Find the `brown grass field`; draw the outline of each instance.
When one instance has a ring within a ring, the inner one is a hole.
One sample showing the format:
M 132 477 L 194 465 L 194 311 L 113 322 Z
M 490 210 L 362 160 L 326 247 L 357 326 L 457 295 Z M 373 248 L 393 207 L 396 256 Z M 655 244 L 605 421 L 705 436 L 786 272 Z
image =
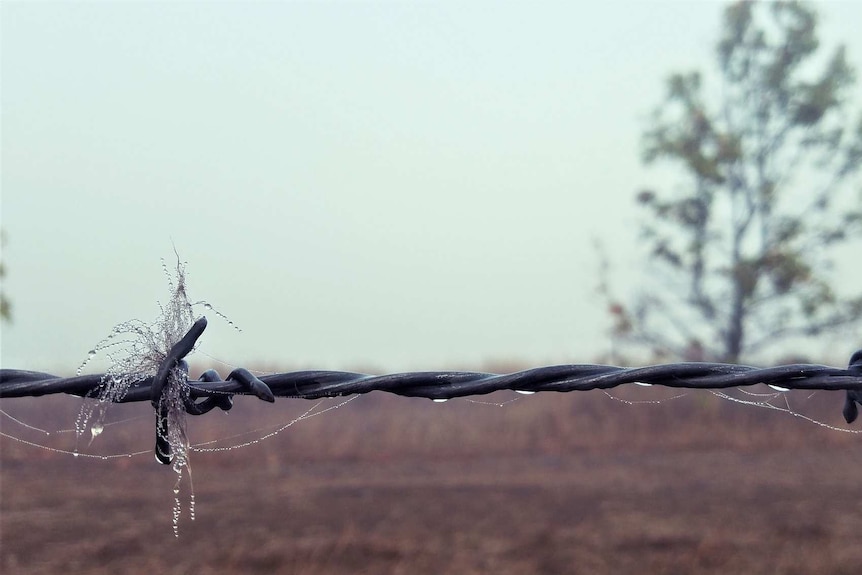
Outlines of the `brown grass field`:
M 146 455 L 105 460 L 57 454 L 4 438 L 0 441 L 0 572 L 5 573 L 92 573 L 201 574 L 214 573 L 353 574 L 706 573 L 862 574 L 862 497 L 862 445 L 858 436 L 828 430 L 783 413 L 733 404 L 701 391 L 658 404 L 628 405 L 591 392 L 524 396 L 502 393 L 478 401 L 518 400 L 500 407 L 455 400 L 441 404 L 374 393 L 299 423 L 255 445 L 223 452 L 191 454 L 197 519 L 188 518 L 188 479 L 182 482 L 183 513 L 175 539 L 171 519 L 175 474 Z M 241 397 L 228 415 L 214 412 L 188 422 L 193 443 L 257 429 L 231 442 L 254 439 L 294 418 L 314 404 L 304 400 L 279 400 L 273 405 Z M 107 418 L 146 417 L 106 428 L 86 451 L 103 454 L 152 449 L 154 417 L 148 404 L 113 406 Z M 28 423 L 55 430 L 72 427 L 82 400 L 68 396 L 3 400 L 0 409 Z M 822 392 L 812 398 L 792 392 L 791 399 L 806 414 L 841 427 L 842 395 Z M 73 446 L 73 433 L 45 436 L 0 415 L 4 433 L 65 449 Z M 617 392 L 631 399 L 648 400 L 671 395 L 666 390 L 637 388 Z

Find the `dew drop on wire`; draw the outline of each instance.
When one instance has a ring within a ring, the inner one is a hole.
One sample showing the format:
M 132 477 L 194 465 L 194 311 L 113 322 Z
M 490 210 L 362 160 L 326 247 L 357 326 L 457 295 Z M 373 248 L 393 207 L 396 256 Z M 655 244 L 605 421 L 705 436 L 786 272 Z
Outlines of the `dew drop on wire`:
M 91 434 L 93 439 L 94 439 L 99 435 L 101 434 L 104 429 L 103 425 L 100 423 L 96 423 L 92 425 L 91 430 Z

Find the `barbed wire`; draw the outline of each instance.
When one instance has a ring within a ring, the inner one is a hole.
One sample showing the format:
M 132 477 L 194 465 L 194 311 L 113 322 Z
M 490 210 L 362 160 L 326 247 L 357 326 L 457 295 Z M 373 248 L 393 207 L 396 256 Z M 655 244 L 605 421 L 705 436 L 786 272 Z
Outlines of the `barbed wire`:
M 652 385 L 672 388 L 721 389 L 766 384 L 780 391 L 797 389 L 806 390 L 846 391 L 843 414 L 846 421 L 851 424 L 858 416 L 858 405 L 862 404 L 862 349 L 854 353 L 846 369 L 813 364 L 794 364 L 765 368 L 734 364 L 686 362 L 632 368 L 590 364 L 562 365 L 535 368 L 508 374 L 455 371 L 412 372 L 376 375 L 339 371 L 309 370 L 258 376 L 243 368 L 234 369 L 224 381 L 215 370 L 208 370 L 195 380 L 188 379 L 188 366 L 183 358 L 191 351 L 208 323 L 202 316 L 168 352 L 155 375 L 135 380 L 116 402 L 151 401 L 157 412 L 157 437 L 164 438 L 167 424 L 163 397 L 170 381 L 180 381 L 182 406 L 190 415 L 201 415 L 215 408 L 230 410 L 233 395 L 250 395 L 274 403 L 275 397 L 313 399 L 363 394 L 378 391 L 405 396 L 443 400 L 509 390 L 525 393 L 605 390 L 628 384 Z M 0 368 L 0 399 L 61 393 L 97 398 L 106 387 L 106 374 L 92 374 L 66 378 L 40 372 Z M 170 457 L 156 457 L 165 464 Z
M 274 397 L 316 399 L 381 391 L 403 396 L 442 399 L 485 394 L 503 390 L 530 392 L 565 392 L 608 389 L 628 384 L 654 385 L 674 388 L 719 389 L 765 384 L 785 390 L 795 389 L 836 391 L 843 390 L 862 391 L 862 365 L 845 369 L 813 364 L 795 364 L 766 368 L 720 363 L 673 363 L 646 367 L 626 368 L 607 365 L 579 364 L 542 367 L 507 374 L 455 371 L 412 372 L 377 375 L 340 371 L 311 370 L 255 376 L 241 367 L 232 371 L 227 380 L 210 379 L 215 370 L 207 370 L 203 379 L 187 380 L 191 399 L 232 395 L 255 395 L 264 399 L 269 395 Z M 81 396 L 94 396 L 102 384 L 104 373 L 65 378 L 41 372 L 4 369 L 0 371 L 0 398 L 6 398 L 65 393 Z M 133 384 L 120 402 L 149 401 L 160 387 L 156 377 L 147 377 Z

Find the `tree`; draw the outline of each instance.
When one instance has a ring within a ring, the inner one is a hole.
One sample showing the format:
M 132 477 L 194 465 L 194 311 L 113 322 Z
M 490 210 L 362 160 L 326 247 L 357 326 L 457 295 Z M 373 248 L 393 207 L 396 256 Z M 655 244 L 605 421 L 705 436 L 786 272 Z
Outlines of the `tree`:
M 6 296 L 4 291 L 0 287 L 0 321 L 11 321 L 11 304 Z M 6 270 L 2 261 L 0 261 L 0 280 L 5 276 Z M 0 229 L 0 248 L 5 242 L 5 233 Z
M 618 333 L 663 355 L 735 362 L 789 338 L 813 336 L 862 319 L 862 290 L 851 296 L 838 294 L 829 280 L 836 247 L 858 239 L 862 233 L 862 187 L 858 178 L 862 161 L 862 116 L 851 124 L 848 96 L 856 78 L 841 45 L 827 57 L 818 51 L 817 14 L 804 3 L 743 1 L 726 6 L 717 55 L 718 86 L 707 88 L 699 72 L 672 75 L 667 82 L 667 97 L 656 110 L 643 137 L 645 164 L 664 162 L 681 169 L 686 178 L 672 193 L 642 190 L 635 199 L 648 212 L 641 233 L 656 266 L 653 275 L 663 277 L 663 288 L 638 295 L 631 306 L 610 302 Z

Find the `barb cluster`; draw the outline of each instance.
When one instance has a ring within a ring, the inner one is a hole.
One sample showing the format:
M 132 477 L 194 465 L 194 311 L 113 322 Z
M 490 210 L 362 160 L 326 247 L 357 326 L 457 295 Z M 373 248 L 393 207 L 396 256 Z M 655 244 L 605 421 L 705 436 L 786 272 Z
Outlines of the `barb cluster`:
M 186 414 L 201 415 L 217 407 L 223 410 L 232 408 L 232 395 L 252 395 L 271 403 L 275 397 L 312 399 L 360 394 L 381 391 L 404 396 L 443 399 L 486 394 L 501 390 L 528 392 L 563 392 L 608 389 L 627 384 L 655 385 L 675 388 L 718 389 L 766 384 L 780 390 L 802 389 L 846 392 L 843 414 L 846 421 L 851 424 L 858 416 L 858 405 L 862 405 L 862 349 L 854 353 L 846 369 L 810 364 L 795 364 L 766 368 L 720 363 L 679 363 L 633 368 L 589 364 L 542 367 L 504 375 L 475 372 L 445 371 L 414 372 L 378 375 L 336 371 L 303 371 L 266 375 L 259 378 L 243 368 L 234 369 L 224 381 L 215 370 L 207 370 L 196 380 L 187 380 L 188 367 L 183 358 L 190 352 L 208 324 L 202 316 L 170 350 L 155 375 L 134 382 L 117 402 L 150 401 L 157 412 L 157 434 L 156 457 L 162 463 L 170 463 L 170 447 L 164 440 L 169 434 L 164 396 L 169 378 L 181 374 L 185 380 L 179 399 Z M 81 396 L 96 396 L 105 384 L 104 374 L 100 374 L 63 378 L 40 372 L 4 369 L 0 373 L 0 398 L 66 393 Z

